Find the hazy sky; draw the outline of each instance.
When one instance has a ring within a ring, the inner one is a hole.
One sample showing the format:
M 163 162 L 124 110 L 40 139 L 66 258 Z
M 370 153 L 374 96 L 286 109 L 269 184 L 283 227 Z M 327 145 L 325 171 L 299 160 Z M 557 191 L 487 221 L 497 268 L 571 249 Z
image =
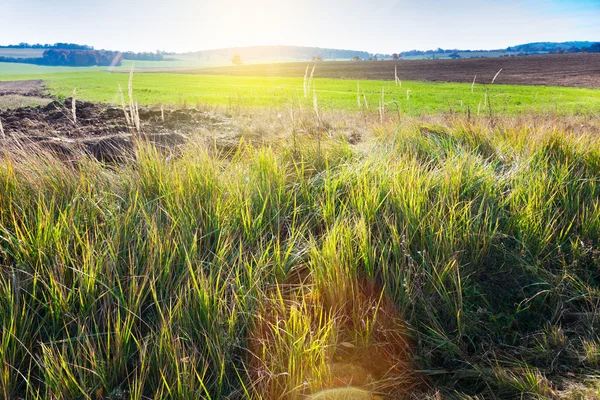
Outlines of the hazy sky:
M 389 53 L 412 49 L 447 48 L 489 49 L 536 41 L 600 40 L 600 0 L 300 0 L 0 0 L 0 44 L 73 42 L 92 45 L 98 48 L 141 51 L 151 50 L 192 51 L 215 48 L 255 45 L 297 45 L 327 47 Z

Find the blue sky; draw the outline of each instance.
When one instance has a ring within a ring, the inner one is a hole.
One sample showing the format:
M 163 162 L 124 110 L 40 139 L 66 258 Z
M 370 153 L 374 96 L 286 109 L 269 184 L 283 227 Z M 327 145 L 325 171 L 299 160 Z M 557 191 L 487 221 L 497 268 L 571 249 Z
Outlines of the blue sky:
M 116 0 L 0 0 L 0 44 L 24 42 L 37 43 L 72 42 L 89 44 L 99 48 L 141 51 L 165 50 L 182 52 L 216 48 L 256 45 L 299 45 L 364 50 L 372 52 L 389 53 L 412 49 L 447 48 L 493 49 L 527 42 L 583 40 L 600 41 L 600 0 L 369 0 Z

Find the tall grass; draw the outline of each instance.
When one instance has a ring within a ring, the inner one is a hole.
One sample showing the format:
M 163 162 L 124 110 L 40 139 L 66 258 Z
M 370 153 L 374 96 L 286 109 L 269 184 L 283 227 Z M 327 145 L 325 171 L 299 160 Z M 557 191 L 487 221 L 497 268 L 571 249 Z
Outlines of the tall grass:
M 242 143 L 231 153 L 192 142 L 177 153 L 167 155 L 145 142 L 138 143 L 135 158 L 121 165 L 106 166 L 86 157 L 67 165 L 46 152 L 4 151 L 0 168 L 0 397 L 40 399 L 103 398 L 208 398 L 293 398 L 341 385 L 335 382 L 337 357 L 354 366 L 350 376 L 362 376 L 365 349 L 380 349 L 379 358 L 393 368 L 350 384 L 393 398 L 429 391 L 455 396 L 552 397 L 557 391 L 556 381 L 565 374 L 592 375 L 597 365 L 599 320 L 600 144 L 598 137 L 584 131 L 574 135 L 508 119 L 490 130 L 486 121 L 458 119 L 432 125 L 421 122 L 375 124 L 358 147 L 338 135 L 279 142 L 256 146 Z M 422 385 L 405 384 L 407 376 L 417 377 Z M 404 353 L 403 360 L 385 357 Z

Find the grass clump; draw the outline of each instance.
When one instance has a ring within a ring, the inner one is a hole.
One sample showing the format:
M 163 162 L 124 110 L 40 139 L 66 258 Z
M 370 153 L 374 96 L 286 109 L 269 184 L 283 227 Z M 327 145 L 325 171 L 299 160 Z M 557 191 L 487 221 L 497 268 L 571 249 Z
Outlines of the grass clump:
M 491 128 L 485 120 L 438 120 L 425 127 L 422 122 L 376 124 L 359 145 L 351 145 L 342 137 L 331 135 L 294 141 L 241 146 L 227 153 L 193 142 L 171 155 L 140 141 L 134 158 L 124 164 L 107 166 L 83 156 L 77 163 L 64 163 L 41 151 L 36 154 L 17 149 L 2 154 L 0 172 L 0 398 L 138 398 L 335 398 L 338 388 L 351 385 L 366 398 L 394 398 L 416 396 L 475 398 L 496 396 L 554 398 L 569 387 L 559 383 L 568 378 L 577 393 L 597 392 L 597 386 L 584 380 L 598 367 L 599 242 L 600 232 L 599 141 L 593 133 L 556 130 L 501 118 Z M 377 353 L 378 366 L 363 362 Z

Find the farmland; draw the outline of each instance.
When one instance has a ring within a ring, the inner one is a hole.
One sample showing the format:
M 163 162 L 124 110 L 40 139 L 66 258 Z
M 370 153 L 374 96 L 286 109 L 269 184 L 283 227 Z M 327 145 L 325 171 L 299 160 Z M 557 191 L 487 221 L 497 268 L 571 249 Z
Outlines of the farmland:
M 307 91 L 306 64 L 213 69 L 191 73 L 134 73 L 109 73 L 99 70 L 7 70 L 0 74 L 0 290 L 0 399 L 35 399 L 326 399 L 338 395 L 357 399 L 526 398 L 545 399 L 598 398 L 600 283 L 600 98 L 594 64 L 571 62 L 560 75 L 558 65 L 537 73 L 538 77 L 562 86 L 576 81 L 579 87 L 517 85 L 510 65 L 491 83 L 499 64 L 470 64 L 451 70 L 436 64 L 439 80 L 451 79 L 462 82 L 428 82 L 410 73 L 434 73 L 424 64 L 412 72 L 398 68 L 403 82 L 394 82 L 394 63 L 319 63 Z M 9 105 L 10 96 L 44 100 L 41 108 Z M 534 66 L 520 80 L 533 80 Z M 480 78 L 472 84 L 475 68 Z
M 600 103 L 600 97 L 595 89 L 526 86 L 487 84 L 436 83 L 404 81 L 398 86 L 392 81 L 361 81 L 315 78 L 312 83 L 312 90 L 316 93 L 319 105 L 326 109 L 357 111 L 364 107 L 376 112 L 384 90 L 385 107 L 390 113 L 414 115 L 448 112 L 480 114 L 492 112 L 511 115 L 532 112 L 545 112 L 569 114 L 588 114 L 596 112 Z M 136 74 L 134 78 L 134 93 L 137 101 L 144 105 L 156 105 L 163 104 L 173 107 L 191 106 L 250 107 L 266 107 L 287 110 L 292 103 L 301 104 L 305 107 L 312 107 L 313 97 L 312 91 L 308 99 L 304 99 L 303 78 L 255 77 L 218 75 L 162 74 Z M 46 83 L 49 93 L 62 98 L 70 97 L 75 87 L 82 100 L 115 104 L 120 104 L 118 86 L 127 87 L 129 75 L 99 72 L 90 72 L 20 75 L 0 75 L 0 80 L 43 79 Z M 360 89 L 361 104 L 360 108 L 356 96 Z
M 397 68 L 399 79 L 404 80 L 442 82 L 456 82 L 471 83 L 477 74 L 478 82 L 491 82 L 498 70 L 502 69 L 503 73 L 496 78 L 498 84 L 538 85 L 600 88 L 600 54 L 575 54 L 573 55 L 542 55 L 522 57 L 446 60 L 418 60 L 339 62 L 327 62 L 319 64 L 317 77 L 358 80 L 394 80 L 394 69 Z M 303 77 L 307 63 L 285 63 L 247 66 L 208 68 L 189 73 L 220 74 L 236 76 L 264 76 Z

